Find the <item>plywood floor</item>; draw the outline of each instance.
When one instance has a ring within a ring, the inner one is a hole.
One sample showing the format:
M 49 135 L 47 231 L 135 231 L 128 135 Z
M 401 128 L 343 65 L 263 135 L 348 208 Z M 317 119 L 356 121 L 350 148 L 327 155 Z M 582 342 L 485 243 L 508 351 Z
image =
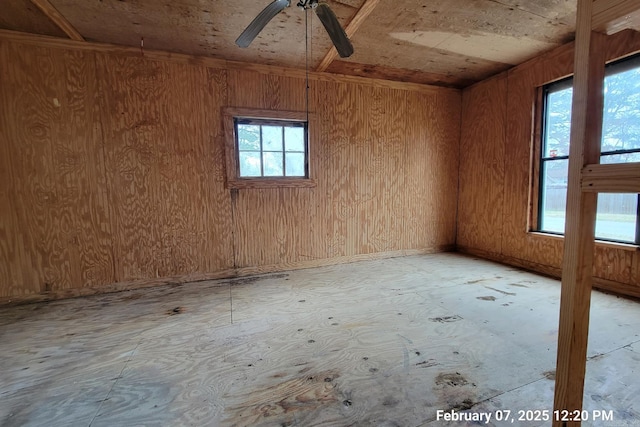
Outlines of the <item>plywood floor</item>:
M 1 309 L 0 315 L 0 426 L 97 426 L 167 425 L 276 426 L 447 426 L 436 418 L 437 409 L 477 411 L 552 409 L 560 283 L 530 273 L 457 254 L 437 254 L 342 265 L 229 281 L 206 282 Z M 638 426 L 640 418 L 640 308 L 637 302 L 594 292 L 585 403 L 586 410 L 613 410 L 614 422 L 582 425 Z M 492 423 L 488 425 L 549 425 L 544 422 Z

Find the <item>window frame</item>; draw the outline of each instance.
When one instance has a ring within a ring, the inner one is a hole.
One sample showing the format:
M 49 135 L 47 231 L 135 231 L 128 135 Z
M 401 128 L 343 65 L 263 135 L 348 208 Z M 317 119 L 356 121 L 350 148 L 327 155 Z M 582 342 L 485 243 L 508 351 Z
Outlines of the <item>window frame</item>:
M 544 200 L 543 194 L 544 168 L 546 162 L 568 160 L 570 154 L 550 157 L 545 157 L 545 141 L 547 133 L 547 102 L 549 93 L 553 93 L 562 90 L 573 87 L 573 74 L 543 85 L 539 87 L 536 98 L 534 139 L 535 141 L 532 158 L 534 178 L 532 188 L 532 197 L 530 221 L 530 232 L 559 237 L 564 237 L 564 232 L 547 231 L 542 229 L 542 212 Z M 635 54 L 606 64 L 605 71 L 605 77 L 614 74 L 621 73 L 636 68 L 640 68 L 640 54 Z M 636 223 L 636 230 L 634 242 L 611 239 L 596 236 L 596 241 L 627 246 L 640 247 L 640 194 L 637 194 Z M 640 148 L 633 149 L 601 151 L 600 157 L 640 152 Z
M 227 188 L 232 189 L 261 188 L 299 187 L 315 187 L 315 182 L 311 177 L 310 156 L 310 134 L 309 130 L 311 121 L 308 117 L 306 112 L 227 107 L 222 110 L 225 143 L 226 165 L 227 176 L 226 183 Z M 236 130 L 236 121 L 251 122 L 261 125 L 295 123 L 304 123 L 305 135 L 305 177 L 270 176 L 248 177 L 240 177 L 239 152 Z

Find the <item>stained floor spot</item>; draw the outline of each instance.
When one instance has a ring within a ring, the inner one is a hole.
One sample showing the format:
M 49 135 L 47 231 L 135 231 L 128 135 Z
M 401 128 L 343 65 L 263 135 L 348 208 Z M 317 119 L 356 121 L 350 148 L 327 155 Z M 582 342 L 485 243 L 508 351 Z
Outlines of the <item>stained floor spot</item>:
M 433 322 L 446 323 L 455 322 L 463 319 L 458 315 L 454 315 L 452 316 L 446 316 L 431 318 L 428 319 Z
M 456 403 L 450 406 L 445 412 L 456 411 L 462 411 L 470 409 L 474 406 L 473 401 L 470 399 L 464 399 L 462 402 Z
M 245 285 L 252 284 L 261 280 L 274 279 L 278 279 L 285 278 L 289 276 L 289 274 L 272 274 L 274 275 L 262 276 L 256 276 L 240 278 L 231 280 L 227 282 L 230 285 L 236 286 L 237 285 Z
M 184 308 L 179 306 L 167 311 L 166 314 L 171 316 L 173 315 L 180 314 L 184 312 Z
M 400 401 L 392 396 L 386 396 L 382 402 L 383 406 L 393 407 L 397 406 L 400 402 Z
M 429 359 L 415 364 L 418 366 L 422 368 L 425 368 L 434 366 L 438 365 L 438 362 L 434 359 Z
M 493 296 L 483 296 L 479 297 L 475 297 L 480 300 L 490 301 L 494 301 L 497 299 Z
M 547 379 L 551 380 L 555 380 L 556 372 L 555 370 L 550 370 L 552 371 L 547 371 L 543 373 L 543 376 Z
M 505 291 L 488 286 L 483 286 L 487 289 L 489 289 L 507 296 L 515 296 L 518 294 Z
M 466 378 L 456 371 L 455 373 L 442 373 L 437 376 L 435 380 L 436 385 L 445 385 L 454 387 L 467 385 L 469 383 Z
M 528 286 L 523 284 L 517 283 L 511 283 L 507 285 L 509 286 L 520 287 L 524 288 L 528 288 Z

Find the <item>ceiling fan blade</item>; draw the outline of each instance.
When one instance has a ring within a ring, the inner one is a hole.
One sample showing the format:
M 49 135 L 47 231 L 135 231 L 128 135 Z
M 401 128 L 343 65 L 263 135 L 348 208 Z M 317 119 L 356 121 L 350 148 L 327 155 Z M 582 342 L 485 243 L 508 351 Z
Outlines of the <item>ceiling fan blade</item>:
M 349 57 L 354 51 L 353 47 L 345 32 L 334 13 L 326 3 L 320 3 L 315 10 L 318 17 L 322 23 L 330 37 L 340 57 Z
M 290 0 L 275 0 L 259 13 L 236 40 L 236 44 L 240 47 L 244 48 L 248 47 L 251 43 L 269 22 L 280 12 L 290 5 Z

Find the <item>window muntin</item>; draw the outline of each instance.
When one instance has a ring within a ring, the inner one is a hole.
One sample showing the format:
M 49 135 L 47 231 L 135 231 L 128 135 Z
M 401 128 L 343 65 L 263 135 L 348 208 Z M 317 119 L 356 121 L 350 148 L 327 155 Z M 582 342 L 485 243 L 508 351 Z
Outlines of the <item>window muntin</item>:
M 221 111 L 224 136 L 226 171 L 225 187 L 231 189 L 306 188 L 316 187 L 316 183 L 312 176 L 312 155 L 309 130 L 316 119 L 314 114 L 303 111 L 270 110 L 240 107 L 224 107 Z M 242 125 L 238 132 L 238 123 Z
M 234 121 L 238 159 L 238 178 L 283 178 L 287 177 L 308 178 L 307 141 L 307 123 L 294 121 L 252 119 L 237 117 Z
M 560 234 L 564 233 L 565 224 L 572 95 L 572 78 L 544 86 L 542 146 L 540 161 L 538 224 L 538 231 Z M 603 132 L 600 163 L 623 163 L 640 161 L 640 56 L 608 65 L 604 85 Z M 640 194 L 615 194 L 603 193 L 598 195 L 598 207 L 596 219 L 596 239 L 640 244 Z

